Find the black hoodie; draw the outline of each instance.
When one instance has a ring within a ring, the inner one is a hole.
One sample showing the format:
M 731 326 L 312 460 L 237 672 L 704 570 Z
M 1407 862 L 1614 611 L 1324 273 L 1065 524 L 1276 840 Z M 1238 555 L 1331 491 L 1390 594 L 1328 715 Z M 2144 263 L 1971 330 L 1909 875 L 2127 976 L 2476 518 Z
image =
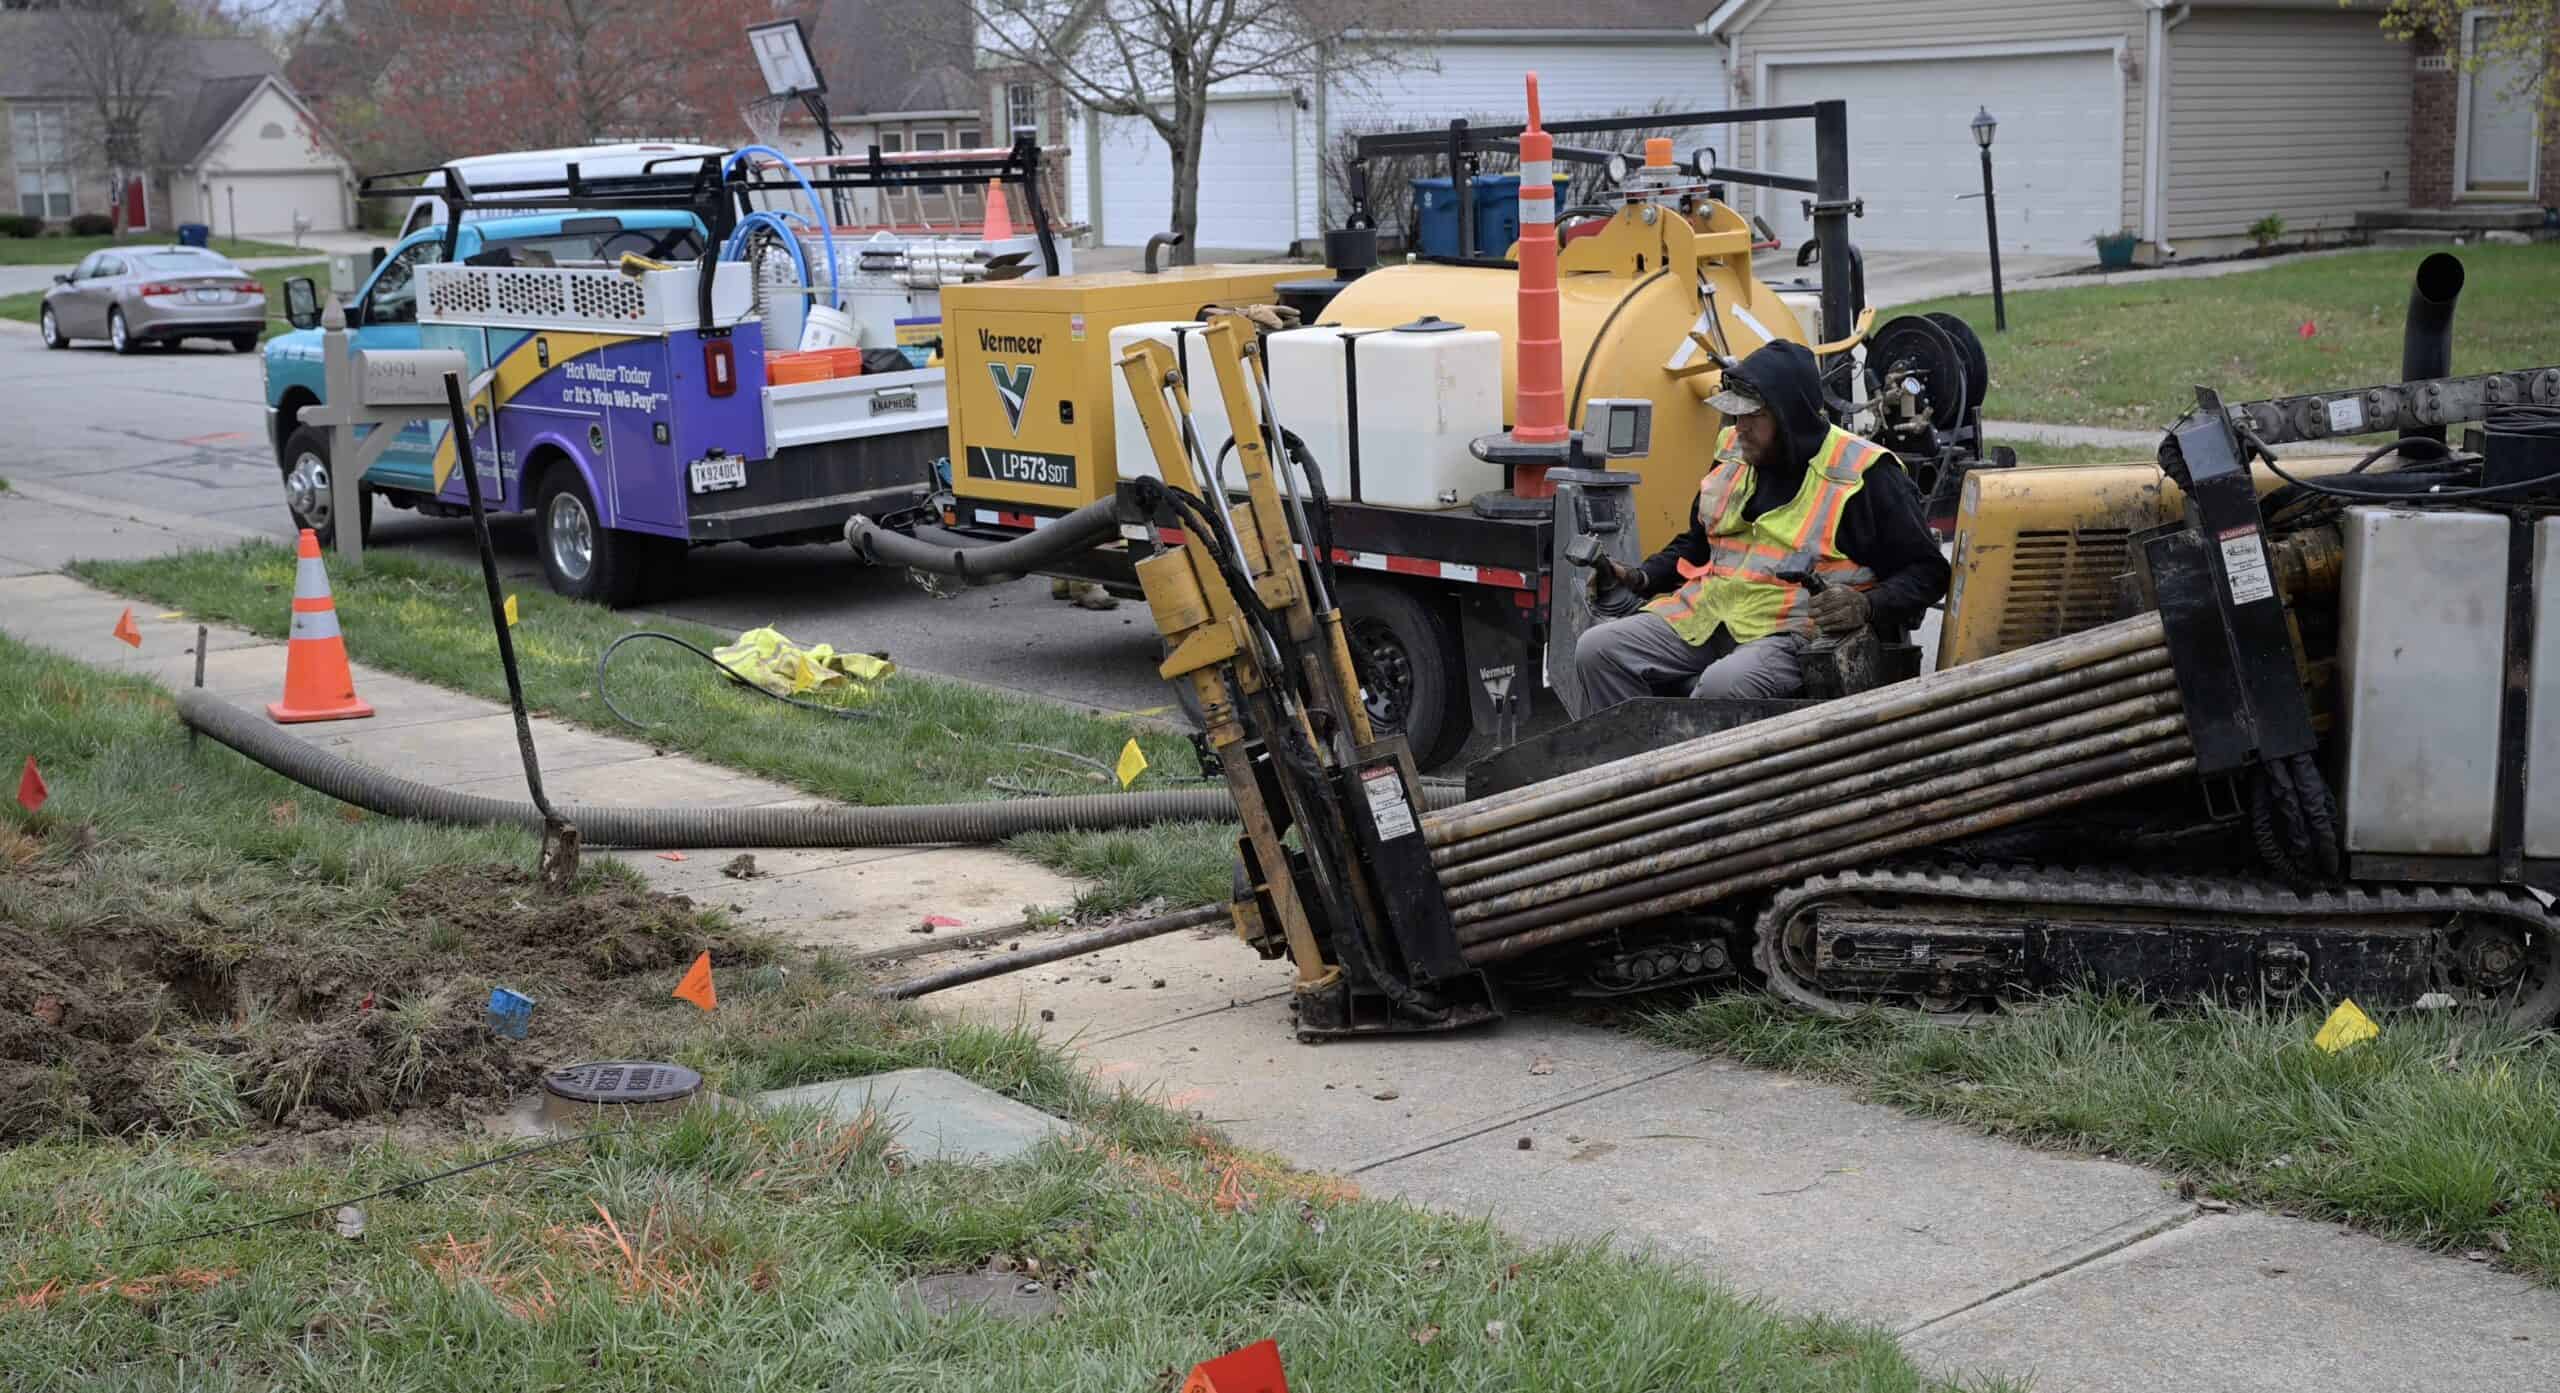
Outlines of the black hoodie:
M 1947 589 L 1951 570 L 1926 522 L 1923 503 L 1900 462 L 1888 454 L 1868 467 L 1862 487 L 1844 506 L 1835 539 L 1840 552 L 1880 578 L 1869 594 L 1873 624 L 1880 630 L 1908 630 Z M 1757 471 L 1754 492 L 1744 505 L 1743 516 L 1751 520 L 1787 505 L 1799 493 L 1805 470 L 1827 436 L 1828 425 L 1821 412 L 1819 368 L 1810 349 L 1794 342 L 1774 342 L 1747 356 L 1727 377 L 1749 383 L 1777 421 L 1782 464 Z M 1712 552 L 1707 532 L 1694 513 L 1691 528 L 1644 563 L 1650 595 L 1668 593 L 1684 583 L 1676 567 L 1681 560 L 1702 566 Z

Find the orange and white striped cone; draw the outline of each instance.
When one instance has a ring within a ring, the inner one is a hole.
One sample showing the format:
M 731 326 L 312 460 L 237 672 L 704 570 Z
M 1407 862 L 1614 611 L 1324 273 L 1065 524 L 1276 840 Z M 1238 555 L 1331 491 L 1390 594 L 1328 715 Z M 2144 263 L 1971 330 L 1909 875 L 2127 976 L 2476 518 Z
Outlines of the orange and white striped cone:
M 304 529 L 299 536 L 297 571 L 283 700 L 266 707 L 272 720 L 280 724 L 371 717 L 375 709 L 355 696 L 349 662 L 315 531 Z
M 1007 198 L 1001 180 L 989 179 L 985 200 L 985 211 L 980 237 L 982 241 L 998 241 L 1008 239 L 1014 235 Z

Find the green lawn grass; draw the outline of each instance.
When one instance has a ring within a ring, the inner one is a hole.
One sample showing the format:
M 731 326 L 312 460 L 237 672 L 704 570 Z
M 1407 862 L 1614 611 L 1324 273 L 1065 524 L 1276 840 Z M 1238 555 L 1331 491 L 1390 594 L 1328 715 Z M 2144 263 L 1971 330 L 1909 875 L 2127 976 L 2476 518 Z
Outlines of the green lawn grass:
M 326 263 L 315 262 L 248 272 L 265 286 L 269 316 L 265 337 L 272 337 L 291 328 L 282 317 L 285 300 L 282 287 L 285 280 L 298 276 L 308 276 L 325 285 L 328 272 Z M 0 297 L 0 318 L 35 324 L 39 318 L 44 292 L 32 291 Z
M 603 1047 L 695 1065 L 723 1095 L 903 1067 L 942 1067 L 1078 1122 L 1081 1135 L 1000 1167 L 920 1163 L 894 1153 L 878 1120 L 700 1107 L 365 1203 L 361 1237 L 339 1237 L 331 1215 L 180 1242 L 187 1235 L 321 1206 L 502 1152 L 504 1144 L 420 1115 L 305 1133 L 211 1107 L 165 1131 L 112 1137 L 68 1128 L 0 1152 L 0 1388 L 31 1393 L 94 1389 L 325 1390 L 888 1388 L 1168 1390 L 1191 1363 L 1263 1337 L 1277 1337 L 1296 1386 L 1346 1393 L 1434 1388 L 1707 1388 L 1884 1393 L 1931 1388 L 1884 1332 L 1779 1315 L 1672 1265 L 1585 1247 L 1527 1249 L 1484 1224 L 1433 1216 L 1235 1150 L 1188 1118 L 1092 1081 L 1025 1031 L 956 1023 L 870 998 L 866 981 L 823 956 L 724 970 L 716 1014 L 665 1000 L 626 1003 L 604 1023 Z M 396 888 L 494 859 L 530 862 L 530 836 L 360 820 L 209 743 L 193 748 L 158 690 L 0 639 L 0 752 L 38 757 L 54 797 L 33 817 L 0 800 L 0 925 L 69 939 L 161 914 L 183 924 L 261 905 L 388 937 L 434 931 L 403 919 Z M 973 1313 L 928 1317 L 900 1289 L 917 1275 L 978 1270 L 992 1261 L 1058 1289 L 1059 1315 L 1022 1327 Z M 239 1003 L 240 1030 L 328 1031 L 341 1016 L 297 1022 L 276 1001 Z M 24 1058 L 24 1001 L 0 1041 Z
M 2150 463 L 2152 452 L 2141 447 L 2056 444 L 2033 440 L 2008 440 L 1995 438 L 1989 443 L 1995 448 L 2005 445 L 2015 450 L 2018 463 L 2023 466 L 2067 466 L 2097 464 Z
M 2311 1045 L 2322 1015 L 2214 1009 L 2159 1010 L 2131 1000 L 2075 997 L 1959 1030 L 1878 1014 L 1842 1021 L 1805 1017 L 1761 996 L 1725 996 L 1648 1020 L 1644 1031 L 1669 1043 L 1842 1082 L 1873 1100 L 1970 1124 L 2020 1141 L 2112 1155 L 2181 1173 L 2215 1196 L 2350 1223 L 2425 1246 L 2482 1254 L 2549 1284 L 2560 1284 L 2560 1039 L 2453 1012 L 2400 1013 L 2384 1019 L 2381 1037 L 2333 1056 Z
M 610 690 L 617 705 L 652 727 L 644 734 L 614 718 L 597 691 L 595 660 L 606 644 L 638 627 L 658 627 L 711 649 L 735 636 L 658 617 L 641 620 L 531 587 L 517 593 L 521 618 L 515 639 L 529 705 L 570 722 L 654 743 L 850 803 L 888 805 L 1014 797 L 990 779 L 1060 794 L 1108 792 L 1114 785 L 1094 766 L 1024 746 L 1045 746 L 1109 767 L 1134 735 L 1150 763 L 1134 788 L 1197 787 L 1198 765 L 1187 738 L 1150 725 L 1119 722 L 988 689 L 902 672 L 862 705 L 873 719 L 838 719 L 784 706 L 732 683 L 707 664 L 664 643 L 628 645 L 613 661 Z M 506 699 L 478 568 L 372 550 L 361 567 L 332 566 L 331 583 L 353 658 L 478 696 Z M 1228 893 L 1234 830 L 1230 824 L 1193 823 L 1019 838 L 1015 848 L 1049 865 L 1099 882 L 1079 901 L 1079 911 L 1102 914 L 1157 899 L 1177 908 L 1211 902 Z M 98 585 L 278 638 L 288 627 L 294 560 L 287 545 L 256 542 L 142 561 L 78 563 L 74 572 Z
M 67 236 L 26 238 L 0 237 L 0 265 L 55 265 L 68 268 L 90 253 L 114 246 L 165 247 L 175 244 L 175 234 L 116 237 L 108 236 L 77 237 Z M 309 249 L 258 240 L 214 238 L 209 249 L 231 258 L 306 255 Z
M 2228 402 L 2397 381 L 2406 302 L 2421 250 L 2376 250 L 2309 259 L 2217 277 L 2008 293 L 2008 333 L 1995 333 L 1989 296 L 1966 296 L 1900 307 L 1884 315 L 1945 310 L 1969 321 L 1985 345 L 1992 375 L 1984 415 L 1996 419 L 2148 429 L 2165 425 L 2192 404 L 2194 384 L 2213 385 Z M 2454 320 L 2454 361 L 2457 372 L 2550 365 L 2560 356 L 2551 328 L 2550 307 L 2560 301 L 2560 243 L 2524 247 L 2484 246 L 2450 249 L 2466 263 L 2467 283 Z

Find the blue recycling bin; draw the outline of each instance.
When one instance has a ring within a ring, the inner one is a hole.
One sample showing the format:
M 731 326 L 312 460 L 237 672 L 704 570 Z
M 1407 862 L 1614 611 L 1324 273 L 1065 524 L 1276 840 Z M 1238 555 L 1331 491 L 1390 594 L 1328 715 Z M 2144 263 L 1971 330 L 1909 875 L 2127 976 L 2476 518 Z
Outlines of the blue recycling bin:
M 207 223 L 182 223 L 177 226 L 178 241 L 180 245 L 191 247 L 208 247 L 211 229 Z
M 1481 257 L 1500 257 L 1517 238 L 1519 230 L 1518 209 L 1519 178 L 1517 174 L 1480 174 L 1473 177 L 1474 218 L 1474 254 Z M 1445 177 L 1429 177 L 1412 180 L 1416 204 L 1416 249 L 1428 256 L 1457 256 L 1459 251 L 1458 204 L 1453 180 Z M 1571 176 L 1561 173 L 1554 176 L 1559 210 Z

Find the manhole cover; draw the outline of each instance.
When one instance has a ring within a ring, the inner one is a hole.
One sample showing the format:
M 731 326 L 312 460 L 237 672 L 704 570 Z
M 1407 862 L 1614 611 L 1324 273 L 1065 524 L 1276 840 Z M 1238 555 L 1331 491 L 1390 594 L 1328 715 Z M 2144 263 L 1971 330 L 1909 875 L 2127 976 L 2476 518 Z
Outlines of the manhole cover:
M 582 1064 L 547 1074 L 542 1082 L 546 1092 L 579 1103 L 614 1104 L 650 1104 L 667 1102 L 691 1096 L 703 1084 L 699 1073 L 673 1064 L 644 1061 L 606 1061 Z

